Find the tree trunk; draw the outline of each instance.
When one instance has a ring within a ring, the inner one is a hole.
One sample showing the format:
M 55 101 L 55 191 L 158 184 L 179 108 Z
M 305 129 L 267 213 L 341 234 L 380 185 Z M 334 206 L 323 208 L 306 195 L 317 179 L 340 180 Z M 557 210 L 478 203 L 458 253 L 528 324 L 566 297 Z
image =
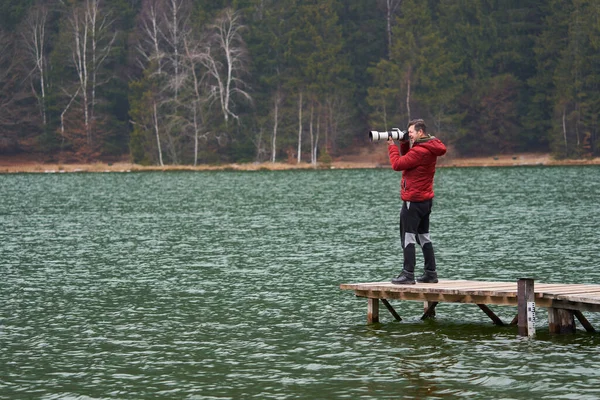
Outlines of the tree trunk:
M 60 121 L 61 119 L 61 124 L 60 131 L 64 141 L 65 129 L 64 116 L 77 96 L 78 96 L 80 88 L 78 88 L 74 95 L 71 98 L 67 105 L 64 109 L 61 114 Z
M 107 35 L 111 24 L 107 19 L 107 15 L 100 17 L 100 0 L 86 0 L 82 8 L 74 7 L 71 22 L 73 30 L 74 43 L 73 58 L 81 91 L 83 112 L 88 155 L 93 151 L 94 141 L 93 122 L 95 118 L 96 91 L 98 86 L 98 74 L 102 64 L 109 54 L 116 37 L 116 31 L 112 35 L 112 39 Z M 106 38 L 106 43 L 99 47 Z
M 313 153 L 312 158 L 312 162 L 313 166 L 317 166 L 317 161 L 318 147 L 320 132 L 320 122 L 321 114 L 320 110 L 318 110 L 316 131 L 316 135 L 314 143 Z
M 202 61 L 207 69 L 209 74 L 218 85 L 213 85 L 212 98 L 218 97 L 226 126 L 230 116 L 238 121 L 239 117 L 233 110 L 233 95 L 240 96 L 248 101 L 252 100 L 250 95 L 242 89 L 244 83 L 240 76 L 246 71 L 246 48 L 240 32 L 244 27 L 241 23 L 239 14 L 227 7 L 211 27 L 212 33 L 211 38 L 216 44 L 218 55 L 213 55 L 210 47 L 207 48 Z
M 386 102 L 384 97 L 383 102 L 383 114 L 384 130 L 386 131 L 390 130 L 388 129 L 387 114 L 387 107 Z
M 386 0 L 386 25 L 388 60 L 392 60 L 392 25 L 394 20 L 394 16 L 397 9 L 401 2 L 401 0 Z
M 310 117 L 309 124 L 310 141 L 311 157 L 311 164 L 314 164 L 314 150 L 313 152 L 314 146 L 314 136 L 313 127 L 314 109 L 314 105 L 311 103 Z
M 157 106 L 156 102 L 153 103 L 153 107 L 154 127 L 156 136 L 159 159 L 159 162 L 160 166 L 164 166 L 162 155 L 162 151 L 159 133 L 158 116 Z
M 46 27 L 48 12 L 44 6 L 36 6 L 31 12 L 27 20 L 27 29 L 23 34 L 24 41 L 30 55 L 35 66 L 34 68 L 37 72 L 37 84 L 33 83 L 34 77 L 32 73 L 32 88 L 38 101 L 43 126 L 45 128 L 47 124 L 46 101 L 46 59 L 45 55 L 46 39 Z
M 410 99 L 411 93 L 411 79 L 410 70 L 408 74 L 407 85 L 407 92 L 406 101 L 407 113 L 408 121 L 412 120 L 411 119 Z
M 575 125 L 576 143 L 576 148 L 579 149 L 581 145 L 580 138 L 580 132 L 579 128 L 581 120 L 580 116 L 579 103 L 575 103 L 576 117 L 576 121 Z
M 89 81 L 87 56 L 88 50 L 88 34 L 89 28 L 87 25 L 86 10 L 83 11 L 85 17 L 81 18 L 81 13 L 77 8 L 73 10 L 72 22 L 74 42 L 73 58 L 77 74 L 82 97 L 83 119 L 87 145 L 91 146 L 92 140 L 89 121 L 89 92 Z
M 262 145 L 263 129 L 261 126 L 259 129 L 258 137 L 256 142 L 256 162 L 261 162 L 263 150 Z
M 199 143 L 199 130 L 197 113 L 197 107 L 194 106 L 193 109 L 194 134 L 194 166 L 197 166 L 198 155 Z
M 566 122 L 566 107 L 565 105 L 563 109 L 562 120 L 562 127 L 564 140 L 565 148 L 565 157 L 568 153 L 567 137 Z
M 387 23 L 387 32 L 388 52 L 388 60 L 392 60 L 392 15 L 391 4 L 392 0 L 388 0 L 386 1 L 387 5 L 386 21 Z
M 272 154 L 271 157 L 271 162 L 275 164 L 276 158 L 276 144 L 278 124 L 278 117 L 279 95 L 279 91 L 277 91 L 275 95 L 274 113 L 273 130 L 272 140 L 271 147 Z
M 303 111 L 302 102 L 302 90 L 299 94 L 298 109 L 298 137 L 297 158 L 298 165 L 301 161 L 301 154 L 302 134 L 303 127 L 302 122 L 302 109 Z

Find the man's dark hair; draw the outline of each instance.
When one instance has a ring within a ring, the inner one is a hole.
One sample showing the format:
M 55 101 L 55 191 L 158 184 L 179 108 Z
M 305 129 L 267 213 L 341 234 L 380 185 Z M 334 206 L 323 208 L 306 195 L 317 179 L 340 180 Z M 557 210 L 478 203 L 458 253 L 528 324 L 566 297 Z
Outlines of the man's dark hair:
M 407 126 L 407 129 L 414 125 L 415 131 L 417 131 L 422 130 L 424 134 L 427 134 L 427 130 L 426 125 L 423 119 L 414 119 L 410 121 Z

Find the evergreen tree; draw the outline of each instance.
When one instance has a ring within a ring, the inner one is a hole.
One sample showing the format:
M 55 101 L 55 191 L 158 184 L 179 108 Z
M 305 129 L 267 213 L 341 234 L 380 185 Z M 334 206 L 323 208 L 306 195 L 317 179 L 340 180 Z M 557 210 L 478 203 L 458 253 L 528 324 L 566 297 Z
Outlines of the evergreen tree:
M 591 156 L 597 154 L 598 120 L 599 103 L 598 89 L 600 68 L 598 52 L 599 48 L 599 11 L 592 1 L 582 0 L 554 0 L 548 3 L 548 15 L 545 28 L 536 44 L 536 50 L 538 66 L 538 73 L 533 81 L 538 92 L 545 94 L 548 101 L 542 103 L 551 117 L 550 136 L 550 143 L 555 154 L 561 157 L 572 157 Z
M 350 2 L 335 0 L 82 0 L 0 1 L 0 66 L 0 152 L 45 151 L 49 158 L 103 158 L 130 154 L 135 161 L 147 163 L 188 163 L 247 160 L 303 160 L 339 154 L 352 143 L 365 142 L 366 129 L 403 128 L 410 117 L 425 117 L 433 133 L 441 136 L 461 154 L 478 155 L 520 151 L 552 151 L 558 157 L 591 157 L 600 154 L 598 119 L 600 112 L 600 11 L 596 0 L 426 0 L 358 0 Z M 241 28 L 233 53 L 218 43 L 217 25 L 227 9 Z M 31 18 L 42 8 L 48 11 L 44 19 Z M 152 12 L 155 24 L 144 26 Z M 73 12 L 84 7 L 88 15 Z

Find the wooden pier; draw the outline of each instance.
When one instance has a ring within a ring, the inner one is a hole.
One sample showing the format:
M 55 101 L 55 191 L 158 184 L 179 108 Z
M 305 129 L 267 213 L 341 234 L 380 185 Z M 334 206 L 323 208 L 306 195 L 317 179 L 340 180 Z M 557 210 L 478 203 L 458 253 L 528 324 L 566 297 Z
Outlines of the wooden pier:
M 596 332 L 582 312 L 600 312 L 600 285 L 584 284 L 549 284 L 535 282 L 531 279 L 521 279 L 517 282 L 497 282 L 466 280 L 441 280 L 435 284 L 396 285 L 386 282 L 343 284 L 339 286 L 343 290 L 353 290 L 356 296 L 368 299 L 367 323 L 379 323 L 379 304 L 380 300 L 396 320 L 400 322 L 401 318 L 388 300 L 403 300 L 424 302 L 423 319 L 435 316 L 436 306 L 441 302 L 477 304 L 496 325 L 506 325 L 487 305 L 517 306 L 517 314 L 510 324 L 519 324 L 519 335 L 532 336 L 535 331 L 535 307 L 547 308 L 550 333 L 572 333 L 576 330 L 575 317 L 588 332 Z

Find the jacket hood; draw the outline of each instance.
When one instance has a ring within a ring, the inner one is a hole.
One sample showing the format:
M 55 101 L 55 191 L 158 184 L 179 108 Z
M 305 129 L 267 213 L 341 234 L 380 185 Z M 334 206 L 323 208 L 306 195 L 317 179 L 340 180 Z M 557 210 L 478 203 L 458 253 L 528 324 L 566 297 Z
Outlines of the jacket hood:
M 419 139 L 414 143 L 420 145 L 418 146 L 428 150 L 434 155 L 438 157 L 444 155 L 447 151 L 446 147 L 440 140 L 433 136 L 429 136 Z

